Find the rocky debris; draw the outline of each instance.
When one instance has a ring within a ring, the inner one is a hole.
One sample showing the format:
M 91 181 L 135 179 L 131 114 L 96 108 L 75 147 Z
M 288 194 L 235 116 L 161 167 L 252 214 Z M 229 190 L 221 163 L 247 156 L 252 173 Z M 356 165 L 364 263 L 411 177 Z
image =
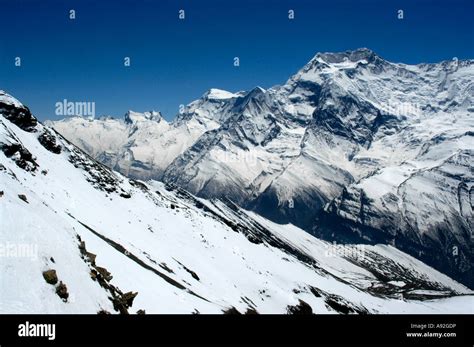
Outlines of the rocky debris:
M 145 192 L 145 193 L 149 191 L 149 188 L 143 183 L 137 180 L 133 179 L 129 179 L 129 183 L 133 186 L 140 189 L 141 191 Z
M 47 170 L 43 170 L 42 169 L 41 174 L 46 175 L 47 175 L 48 171 Z
M 125 193 L 121 193 L 120 196 L 121 197 L 127 199 L 131 198 L 131 195 L 129 193 L 123 192 Z
M 111 274 L 106 268 L 97 266 L 95 268 L 100 275 L 107 281 L 108 281 L 112 280 L 113 276 Z
M 26 106 L 18 107 L 14 105 L 0 102 L 0 113 L 7 119 L 16 125 L 23 130 L 30 132 L 36 131 L 35 127 L 38 123 L 36 118 L 32 115 L 30 111 Z
M 90 252 L 86 252 L 85 255 L 86 259 L 93 265 L 95 265 L 96 255 Z
M 12 143 L 10 144 L 0 143 L 0 148 L 7 157 L 12 159 L 16 164 L 19 167 L 27 171 L 35 171 L 39 165 L 38 165 L 30 152 L 24 147 L 19 143 Z
M 97 273 L 98 275 L 97 271 L 92 269 L 90 272 L 90 276 L 92 280 L 96 281 L 97 279 Z
M 146 311 L 142 309 L 141 309 L 137 311 L 136 314 L 141 315 L 145 315 L 146 313 Z
M 43 276 L 45 280 L 48 284 L 55 285 L 58 281 L 56 270 L 52 269 L 51 269 L 43 272 Z
M 184 290 L 189 293 L 201 299 L 208 301 L 207 299 L 197 294 L 179 282 L 159 271 L 145 262 L 135 255 L 130 252 L 122 245 L 106 237 L 95 230 L 91 228 L 82 222 L 78 221 L 81 225 L 92 233 L 106 242 L 111 246 L 142 267 L 150 271 L 164 280 L 170 284 L 181 290 Z M 71 214 L 70 216 L 75 219 Z
M 356 312 L 349 307 L 340 302 L 336 299 L 331 297 L 329 297 L 325 299 L 325 301 L 327 305 L 328 306 L 336 311 L 345 314 L 352 313 Z
M 116 296 L 112 302 L 113 302 L 114 308 L 115 309 L 122 313 L 127 314 L 128 314 L 128 308 L 130 308 L 133 304 L 133 302 L 134 298 L 139 294 L 136 292 L 129 292 Z
M 248 308 L 245 313 L 247 315 L 254 315 L 259 314 L 257 310 L 255 308 L 251 307 L 252 308 Z
M 0 191 L 0 197 L 3 197 L 4 193 L 4 191 Z
M 50 269 L 43 272 L 43 277 L 48 284 L 55 285 L 58 283 L 58 277 L 55 269 Z M 56 287 L 56 294 L 66 303 L 69 296 L 69 294 L 67 288 L 67 286 L 61 281 L 59 281 L 59 283 Z
M 300 299 L 299 300 L 299 304 L 294 306 L 289 305 L 288 307 L 287 305 L 287 312 L 288 314 L 297 315 L 306 315 L 313 314 L 313 312 L 311 306 L 304 301 Z
M 116 193 L 125 198 L 130 194 L 123 190 L 120 185 L 123 180 L 112 171 L 104 165 L 99 163 L 77 148 L 73 148 L 68 159 L 75 167 L 83 169 L 87 181 L 91 183 L 93 187 L 99 190 L 104 191 L 107 193 Z
M 81 255 L 81 256 L 86 262 L 90 262 L 93 265 L 95 265 L 96 255 L 86 250 L 85 242 L 84 241 L 80 241 L 79 248 Z
M 310 286 L 309 288 L 311 293 L 316 297 L 320 297 L 322 296 L 318 289 L 314 287 Z
M 66 302 L 69 296 L 68 289 L 67 291 L 67 287 L 61 280 L 56 288 L 56 294 L 65 302 Z
M 133 301 L 134 299 L 138 294 L 138 292 L 128 292 L 122 295 L 122 299 L 127 306 L 130 307 L 133 305 Z
M 345 314 L 366 314 L 369 312 L 363 307 L 358 307 L 352 304 L 343 298 L 339 296 L 330 294 L 325 298 L 325 302 L 327 306 L 340 313 Z
M 80 237 L 81 236 L 77 236 L 79 241 L 80 241 L 79 246 L 79 248 L 81 255 L 84 255 L 86 251 L 85 241 L 82 241 Z
M 98 311 L 97 314 L 100 315 L 111 315 L 109 314 L 111 313 L 106 310 L 102 309 Z
M 49 130 L 45 129 L 44 129 L 43 133 L 38 137 L 38 140 L 43 147 L 49 151 L 53 153 L 57 154 L 61 153 L 62 147 L 58 144 L 57 143 L 56 138 Z
M 90 276 L 93 281 L 97 281 L 101 287 L 108 291 L 112 295 L 109 298 L 113 304 L 114 309 L 121 314 L 129 314 L 128 310 L 133 304 L 133 300 L 138 294 L 138 292 L 128 292 L 124 293 L 118 288 L 110 283 L 113 277 L 111 273 L 105 268 L 96 265 L 96 255 L 87 251 L 85 241 L 83 241 L 79 235 L 76 235 L 79 245 L 78 247 L 80 251 L 82 259 L 90 266 Z M 100 314 L 109 314 L 102 310 L 97 313 Z
M 241 314 L 235 307 L 231 307 L 225 310 L 223 310 L 223 313 L 227 315 L 241 315 Z
M 18 197 L 22 200 L 27 203 L 29 203 L 27 199 L 26 195 L 22 194 L 19 194 Z

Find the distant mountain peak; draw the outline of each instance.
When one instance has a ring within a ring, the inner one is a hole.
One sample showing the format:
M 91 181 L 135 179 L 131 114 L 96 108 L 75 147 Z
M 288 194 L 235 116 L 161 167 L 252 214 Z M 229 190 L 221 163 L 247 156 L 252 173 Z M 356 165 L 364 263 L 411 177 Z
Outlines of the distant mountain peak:
M 249 91 L 247 95 L 257 95 L 265 93 L 266 91 L 265 89 L 259 86 L 254 87 L 252 90 Z
M 239 96 L 239 95 L 223 90 L 215 88 L 210 88 L 203 96 L 203 97 L 210 100 L 214 99 L 215 100 L 222 100 L 234 98 Z
M 131 124 L 144 121 L 152 121 L 161 122 L 163 119 L 161 112 L 157 111 L 150 111 L 142 113 L 137 112 L 130 110 L 125 114 L 124 119 L 126 123 Z
M 261 95 L 265 94 L 266 90 L 258 86 L 256 87 L 255 87 L 249 91 L 244 95 L 244 98 L 242 103 L 245 103 L 250 100 L 253 99 L 259 98 Z
M 322 61 L 329 64 L 337 64 L 345 62 L 354 62 L 365 61 L 369 63 L 373 62 L 378 59 L 381 59 L 375 52 L 367 48 L 360 48 L 355 50 L 348 50 L 344 52 L 325 52 L 317 53 L 313 60 L 318 61 Z

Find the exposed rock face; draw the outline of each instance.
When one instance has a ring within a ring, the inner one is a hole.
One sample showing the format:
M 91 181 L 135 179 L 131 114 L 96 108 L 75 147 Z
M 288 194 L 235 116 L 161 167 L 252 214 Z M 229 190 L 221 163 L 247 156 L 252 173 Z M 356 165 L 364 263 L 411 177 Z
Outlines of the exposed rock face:
M 15 142 L 12 138 L 12 143 L 0 143 L 0 150 L 8 157 L 13 159 L 17 165 L 19 167 L 25 170 L 30 171 L 35 171 L 38 166 L 34 158 L 30 152 L 19 143 Z
M 404 174 L 409 168 L 389 168 L 379 171 L 344 190 L 342 194 L 328 205 L 319 215 L 313 231 L 316 236 L 328 236 L 340 242 L 358 243 L 362 242 L 391 244 L 417 257 L 469 285 L 474 287 L 474 255 L 472 250 L 474 223 L 474 206 L 472 196 L 474 182 L 472 174 L 473 151 L 466 150 L 457 153 L 431 167 L 419 171 L 413 170 L 412 174 Z M 375 189 L 385 183 L 388 177 L 392 178 L 388 191 L 382 191 Z
M 48 150 L 53 153 L 57 154 L 61 153 L 61 146 L 60 146 L 56 143 L 56 139 L 51 133 L 49 130 L 44 130 L 42 134 L 38 137 L 39 142 Z
M 9 120 L 22 129 L 29 132 L 34 132 L 37 124 L 37 120 L 31 113 L 28 108 L 9 96 L 4 91 L 0 90 L 0 111 L 4 116 L 5 118 Z
M 313 314 L 313 312 L 311 306 L 307 304 L 307 303 L 300 299 L 299 302 L 299 304 L 294 306 L 288 306 L 287 311 L 288 314 L 293 314 L 304 315 Z

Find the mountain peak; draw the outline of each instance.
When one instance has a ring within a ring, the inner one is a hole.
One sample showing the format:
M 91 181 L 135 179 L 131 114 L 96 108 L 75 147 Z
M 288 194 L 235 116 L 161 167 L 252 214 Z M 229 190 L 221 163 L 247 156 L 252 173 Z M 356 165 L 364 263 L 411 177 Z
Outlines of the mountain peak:
M 244 97 L 245 99 L 243 100 L 249 100 L 254 98 L 258 98 L 259 96 L 264 94 L 267 91 L 259 86 L 256 86 L 245 94 Z
M 0 103 L 13 106 L 18 108 L 23 107 L 24 107 L 19 101 L 7 93 L 3 90 L 0 90 Z
M 248 94 L 261 94 L 266 92 L 267 91 L 263 88 L 259 86 L 254 87 L 251 91 L 250 90 Z
M 355 50 L 349 50 L 342 52 L 322 52 L 318 53 L 300 70 L 295 75 L 291 77 L 289 81 L 297 81 L 302 78 L 306 80 L 317 81 L 321 81 L 321 77 L 320 73 L 334 72 L 340 70 L 353 69 L 361 66 L 365 68 L 368 68 L 375 73 L 382 70 L 385 65 L 389 63 L 383 59 L 370 49 L 366 48 L 360 48 Z
M 131 124 L 144 121 L 152 121 L 161 122 L 163 118 L 162 114 L 158 111 L 150 111 L 142 113 L 137 112 L 130 110 L 125 114 L 124 118 L 125 122 Z
M 346 62 L 355 62 L 364 61 L 364 60 L 368 63 L 374 62 L 377 59 L 381 59 L 376 53 L 371 50 L 367 48 L 360 48 L 355 50 L 350 50 L 343 52 L 322 52 L 317 54 L 313 60 L 330 64 L 336 64 Z
M 215 88 L 211 88 L 204 94 L 204 98 L 206 98 L 212 100 L 221 100 L 234 98 L 240 96 L 233 93 L 223 90 Z

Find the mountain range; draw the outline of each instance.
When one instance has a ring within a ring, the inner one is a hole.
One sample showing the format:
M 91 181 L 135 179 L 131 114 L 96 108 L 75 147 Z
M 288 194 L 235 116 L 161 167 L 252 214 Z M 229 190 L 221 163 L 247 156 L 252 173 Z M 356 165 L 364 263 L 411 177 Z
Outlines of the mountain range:
M 247 313 L 342 313 L 471 313 L 474 291 L 390 245 L 339 245 L 318 239 L 296 226 L 277 224 L 251 211 L 243 209 L 230 200 L 209 200 L 197 197 L 177 186 L 152 180 L 145 182 L 127 177 L 100 163 L 52 129 L 38 121 L 25 106 L 13 97 L 0 90 L 0 214 L 1 220 L 0 313 L 138 313 Z M 156 114 L 130 115 L 136 121 L 159 121 Z
M 97 160 L 129 177 L 145 180 L 158 180 L 184 189 L 202 198 L 228 200 L 247 210 L 252 211 L 279 224 L 293 224 L 322 239 L 346 243 L 389 244 L 412 255 L 474 289 L 474 159 L 474 60 L 455 60 L 429 64 L 411 65 L 389 62 L 367 48 L 338 53 L 319 53 L 284 84 L 267 90 L 257 87 L 250 91 L 233 93 L 213 88 L 188 105 L 169 123 L 157 112 L 127 112 L 123 119 L 108 117 L 93 120 L 77 117 L 47 123 Z

